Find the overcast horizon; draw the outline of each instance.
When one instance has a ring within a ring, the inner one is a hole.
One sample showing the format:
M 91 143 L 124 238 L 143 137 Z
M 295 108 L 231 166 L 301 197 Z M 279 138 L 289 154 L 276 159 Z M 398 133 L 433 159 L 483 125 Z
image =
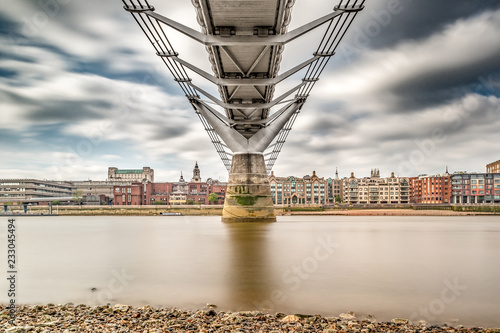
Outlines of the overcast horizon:
M 381 177 L 388 177 L 392 172 L 400 176 L 443 173 L 448 166 L 449 171 L 485 172 L 486 164 L 500 160 L 500 2 L 492 0 L 473 1 L 399 0 L 367 0 L 364 9 L 357 17 L 307 100 L 273 168 L 274 175 L 303 177 L 315 171 L 319 177 L 333 177 L 337 167 L 340 177 L 349 177 L 352 171 L 358 177 L 370 176 L 370 169 L 379 168 Z M 213 178 L 227 181 L 227 172 L 196 114 L 130 14 L 124 10 L 122 1 L 26 0 L 11 2 L 0 0 L 3 6 L 0 15 L 0 178 L 30 178 L 64 180 L 106 180 L 108 167 L 137 170 L 147 165 L 155 170 L 155 181 L 176 181 L 181 173 L 189 180 L 196 161 L 200 167 L 202 179 Z M 291 30 L 332 10 L 337 1 L 297 0 L 292 10 Z M 286 46 L 281 67 L 281 73 L 310 57 L 320 41 L 318 32 Z M 168 28 L 167 33 L 180 57 L 192 62 L 209 71 L 208 55 L 203 47 Z M 157 12 L 199 30 L 191 1 L 178 2 L 150 0 Z M 196 84 L 206 88 L 209 84 L 196 77 Z

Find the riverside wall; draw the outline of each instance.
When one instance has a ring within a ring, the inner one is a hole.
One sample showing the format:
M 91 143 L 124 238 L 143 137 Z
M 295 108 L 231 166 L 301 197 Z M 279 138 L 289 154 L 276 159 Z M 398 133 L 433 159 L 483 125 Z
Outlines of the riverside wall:
M 320 205 L 294 205 L 290 207 L 283 205 L 274 205 L 275 216 L 306 215 L 339 215 L 376 216 L 380 215 L 407 216 L 433 216 L 474 215 L 500 215 L 500 205 L 452 206 L 414 206 L 410 205 L 378 206 Z M 52 205 L 52 215 L 72 216 L 158 216 L 164 213 L 178 213 L 187 216 L 222 216 L 223 205 L 144 205 L 132 206 L 96 205 Z M 50 215 L 49 205 L 30 205 L 27 210 L 27 215 Z M 0 216 L 25 215 L 23 205 L 8 205 L 7 212 L 0 210 Z

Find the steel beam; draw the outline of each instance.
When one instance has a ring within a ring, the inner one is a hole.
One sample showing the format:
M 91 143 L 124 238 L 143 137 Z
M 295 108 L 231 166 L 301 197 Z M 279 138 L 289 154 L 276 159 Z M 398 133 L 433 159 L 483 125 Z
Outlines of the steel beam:
M 329 54 L 318 54 L 291 69 L 276 77 L 267 79 L 249 78 L 224 79 L 218 78 L 213 75 L 206 72 L 194 65 L 178 57 L 177 54 L 173 54 L 157 53 L 158 56 L 163 57 L 169 57 L 188 68 L 197 74 L 217 85 L 226 86 L 259 86 L 275 85 L 286 79 L 312 63 L 322 57 L 329 57 L 333 55 L 333 53 Z
M 220 100 L 209 93 L 190 82 L 187 83 L 196 90 L 220 106 L 226 109 L 238 109 L 242 110 L 245 109 L 266 109 L 274 107 L 276 105 L 281 103 L 285 98 L 289 96 L 310 81 L 303 80 L 300 84 L 286 92 L 279 97 L 268 103 L 263 103 L 259 104 L 255 103 L 246 105 L 247 104 L 237 104 L 225 103 Z
M 249 46 L 254 45 L 261 45 L 265 46 L 270 45 L 284 45 L 304 35 L 347 11 L 351 12 L 363 9 L 363 6 L 355 6 L 351 9 L 335 8 L 333 12 L 300 27 L 290 32 L 280 35 L 269 35 L 268 37 L 256 36 L 258 35 L 249 36 L 233 35 L 225 37 L 210 35 L 206 35 L 199 32 L 182 24 L 150 10 L 146 10 L 142 11 L 147 15 L 150 16 L 198 42 L 208 46 L 224 46 L 245 45 Z

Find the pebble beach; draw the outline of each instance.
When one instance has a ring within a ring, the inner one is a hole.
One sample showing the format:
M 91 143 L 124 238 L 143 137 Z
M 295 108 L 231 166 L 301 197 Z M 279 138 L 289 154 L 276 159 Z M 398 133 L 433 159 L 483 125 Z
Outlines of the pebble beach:
M 333 317 L 324 317 L 317 315 L 286 314 L 282 313 L 272 314 L 255 311 L 234 312 L 226 311 L 218 311 L 214 305 L 207 305 L 206 309 L 194 311 L 183 310 L 174 308 L 154 308 L 150 306 L 136 307 L 121 304 L 100 306 L 74 305 L 70 303 L 63 305 L 48 304 L 44 305 L 23 305 L 16 307 L 14 324 L 9 323 L 11 316 L 9 309 L 6 305 L 0 305 L 0 331 L 9 333 L 32 332 L 156 332 L 266 332 L 274 333 L 283 332 L 322 332 L 326 333 L 357 332 L 363 333 L 374 332 L 473 332 L 500 333 L 500 328 L 465 327 L 461 326 L 452 327 L 431 325 L 425 322 L 412 323 L 403 318 L 396 318 L 388 322 L 380 322 L 370 316 L 366 316 L 359 318 L 352 312 L 343 313 Z

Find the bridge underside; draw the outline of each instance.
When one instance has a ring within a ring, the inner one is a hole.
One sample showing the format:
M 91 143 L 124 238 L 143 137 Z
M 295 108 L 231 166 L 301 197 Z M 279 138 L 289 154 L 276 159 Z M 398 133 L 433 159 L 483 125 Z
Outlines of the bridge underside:
M 221 100 L 224 104 L 224 114 L 231 123 L 230 131 L 226 126 L 217 132 L 225 131 L 231 138 L 223 141 L 240 141 L 240 147 L 230 147 L 233 153 L 222 219 L 225 222 L 248 222 L 257 221 L 262 222 L 275 221 L 273 202 L 267 175 L 265 159 L 263 153 L 264 149 L 256 147 L 256 143 L 250 144 L 249 140 L 265 126 L 271 108 L 262 106 L 271 102 L 275 86 L 267 80 L 277 76 L 283 48 L 281 45 L 251 45 L 236 43 L 231 45 L 206 46 L 215 77 L 228 81 L 218 85 Z M 258 36 L 265 38 L 276 33 L 285 33 L 293 0 L 194 0 L 194 4 L 197 9 L 198 20 L 204 33 L 229 39 L 240 36 Z M 212 124 L 219 128 L 218 124 Z
M 294 0 L 192 0 L 201 29 L 201 33 L 156 13 L 147 0 L 122 0 L 144 32 L 157 52 L 183 90 L 201 120 L 229 173 L 229 181 L 222 220 L 228 222 L 275 221 L 273 204 L 267 175 L 271 170 L 293 124 L 314 85 L 358 11 L 362 9 L 364 0 L 341 0 L 332 12 L 297 29 L 287 32 Z M 279 73 L 282 54 L 286 44 L 320 26 L 327 27 L 324 36 L 311 58 L 286 71 Z M 208 73 L 182 59 L 182 55 L 175 52 L 163 29 L 164 24 L 180 32 L 204 45 L 212 66 L 212 73 Z M 305 72 L 300 83 L 280 96 L 274 96 L 275 86 L 301 70 Z M 188 73 L 196 73 L 217 86 L 220 97 L 216 97 L 194 84 Z

